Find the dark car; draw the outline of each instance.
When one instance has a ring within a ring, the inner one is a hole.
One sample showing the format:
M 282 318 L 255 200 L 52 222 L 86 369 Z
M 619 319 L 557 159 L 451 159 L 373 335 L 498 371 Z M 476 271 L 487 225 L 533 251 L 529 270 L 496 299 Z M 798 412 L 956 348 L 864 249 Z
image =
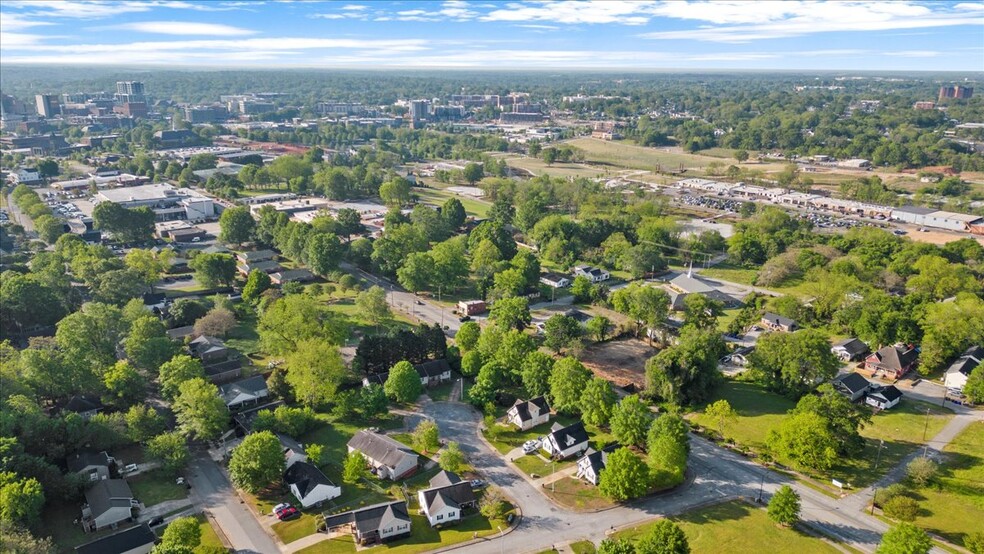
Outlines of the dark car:
M 472 319 L 470 316 L 466 315 L 465 316 L 459 317 L 459 322 L 464 322 L 471 321 Z
M 153 518 L 152 518 L 148 521 L 148 525 L 151 527 L 158 526 L 164 523 L 164 519 L 163 516 L 158 516 Z

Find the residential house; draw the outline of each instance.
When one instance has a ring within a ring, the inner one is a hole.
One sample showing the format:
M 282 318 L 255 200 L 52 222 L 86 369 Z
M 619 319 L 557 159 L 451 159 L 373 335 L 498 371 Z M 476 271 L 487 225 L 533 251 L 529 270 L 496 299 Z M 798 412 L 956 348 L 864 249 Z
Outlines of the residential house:
M 260 271 L 267 274 L 275 273 L 281 270 L 280 264 L 274 260 L 265 260 L 251 263 L 242 263 L 237 265 L 238 272 L 244 276 L 248 276 L 252 271 Z
M 241 265 L 246 265 L 266 261 L 277 260 L 277 253 L 272 250 L 259 250 L 257 251 L 252 251 L 240 252 L 236 254 L 237 261 Z
M 736 349 L 735 351 L 721 359 L 721 364 L 729 364 L 737 366 L 744 367 L 748 365 L 750 355 L 755 351 L 755 346 L 746 346 Z
M 228 356 L 229 350 L 221 339 L 206 335 L 202 335 L 189 342 L 189 348 L 192 354 L 204 363 L 219 360 L 225 360 Z
M 253 432 L 253 425 L 259 412 L 266 410 L 274 411 L 278 407 L 285 404 L 280 399 L 266 404 L 263 404 L 239 411 L 232 416 L 235 428 L 235 433 L 240 436 L 243 436 Z
M 507 421 L 524 431 L 541 424 L 548 422 L 550 417 L 550 409 L 543 395 L 529 400 L 525 400 L 517 399 L 513 406 L 509 408 L 506 414 Z
M 862 359 L 869 351 L 868 345 L 856 338 L 848 338 L 835 343 L 830 350 L 840 359 L 845 362 L 853 361 Z
M 425 362 L 420 364 L 416 364 L 414 367 L 421 379 L 422 386 L 435 386 L 451 381 L 451 368 L 446 359 L 439 359 Z
M 552 458 L 559 459 L 565 459 L 583 452 L 589 447 L 589 438 L 582 422 L 577 422 L 565 427 L 555 422 L 551 428 L 551 432 L 547 434 L 542 443 L 542 447 Z
M 416 471 L 418 464 L 418 454 L 410 448 L 387 436 L 366 430 L 362 430 L 357 432 L 347 444 L 348 452 L 358 451 L 363 455 L 375 474 L 382 479 L 398 480 L 405 477 Z
M 177 327 L 177 328 L 166 330 L 166 334 L 169 339 L 174 340 L 180 340 L 190 336 L 194 335 L 194 325 L 189 325 L 187 326 Z
M 321 506 L 325 502 L 341 496 L 341 488 L 333 483 L 320 469 L 305 461 L 297 461 L 288 466 L 284 474 L 284 480 L 291 492 L 304 509 Z
M 760 324 L 770 331 L 791 332 L 797 330 L 797 325 L 795 321 L 789 318 L 784 317 L 767 311 L 760 320 Z
M 357 544 L 366 545 L 409 536 L 411 532 L 411 521 L 405 500 L 378 504 L 338 514 L 324 514 L 325 528 L 328 532 L 346 529 L 352 533 Z
M 545 273 L 540 276 L 539 282 L 543 284 L 556 289 L 562 288 L 570 286 L 571 281 L 567 276 L 556 273 Z
M 306 269 L 289 269 L 270 274 L 271 282 L 276 285 L 282 285 L 289 282 L 305 282 L 313 280 L 315 277 L 313 273 Z
M 144 293 L 142 297 L 144 308 L 157 315 L 160 315 L 169 303 L 165 293 Z
M 104 406 L 97 397 L 85 395 L 74 395 L 65 402 L 62 407 L 62 411 L 66 411 L 73 412 L 79 415 L 83 420 L 87 420 L 98 413 L 103 410 Z
M 717 285 L 694 275 L 691 270 L 686 273 L 682 273 L 673 278 L 668 284 L 667 288 L 670 296 L 670 306 L 673 311 L 683 311 L 685 307 L 685 298 L 693 294 L 700 294 L 711 300 L 719 302 L 726 308 L 730 308 L 742 305 L 740 300 L 718 289 Z
M 454 473 L 443 470 L 429 481 L 429 488 L 417 492 L 419 505 L 431 526 L 435 527 L 459 520 L 464 509 L 476 506 L 477 499 L 469 482 L 463 481 Z
M 88 477 L 88 481 L 96 481 L 109 479 L 116 465 L 116 460 L 105 451 L 100 452 L 86 451 L 82 451 L 67 459 L 67 467 L 70 472 Z
M 865 377 L 858 373 L 854 372 L 836 380 L 833 383 L 834 388 L 839 392 L 843 394 L 853 402 L 863 398 L 867 392 L 871 389 L 872 385 Z
M 133 509 L 139 507 L 126 481 L 121 479 L 109 479 L 98 481 L 85 492 L 86 503 L 82 509 L 82 526 L 87 531 L 96 531 L 108 528 L 114 528 L 124 521 L 130 520 L 133 516 Z
M 231 383 L 219 386 L 219 393 L 230 410 L 236 410 L 259 403 L 263 399 L 267 398 L 269 394 L 266 383 L 261 375 L 257 375 L 252 377 Z
M 964 387 L 972 371 L 984 361 L 984 347 L 980 346 L 972 346 L 965 351 L 959 358 L 950 365 L 945 374 L 945 386 L 950 391 L 958 393 L 962 393 Z
M 593 283 L 596 283 L 606 281 L 610 279 L 610 273 L 602 269 L 589 266 L 576 266 L 573 273 L 575 277 L 581 276 L 586 278 Z
M 893 385 L 885 387 L 881 387 L 868 393 L 866 400 L 867 404 L 881 410 L 886 410 L 898 404 L 901 401 L 903 394 Z
M 228 359 L 207 364 L 203 366 L 204 372 L 207 379 L 214 384 L 223 384 L 241 377 L 242 371 L 242 361 L 237 355 Z
M 458 313 L 469 316 L 483 313 L 488 310 L 486 302 L 479 300 L 471 300 L 469 301 L 459 301 L 457 305 Z
M 301 444 L 291 437 L 281 433 L 277 433 L 276 436 L 281 444 L 283 453 L 285 458 L 285 466 L 288 470 L 293 464 L 301 462 L 307 462 L 308 458 L 304 448 Z
M 577 471 L 574 477 L 583 479 L 597 486 L 600 482 L 601 471 L 605 468 L 609 454 L 619 447 L 615 444 L 607 447 L 599 451 L 589 447 L 584 454 L 577 462 Z
M 206 377 L 214 384 L 226 383 L 241 376 L 242 361 L 238 352 L 227 347 L 221 339 L 212 336 L 202 335 L 189 342 L 188 346 L 191 354 L 202 361 Z
M 882 376 L 888 379 L 899 379 L 916 366 L 918 359 L 918 353 L 915 348 L 905 345 L 898 345 L 894 346 L 886 346 L 871 354 L 865 358 L 865 369 L 875 376 Z
M 75 554 L 149 554 L 152 550 L 158 537 L 146 523 L 142 524 L 96 540 L 76 547 Z

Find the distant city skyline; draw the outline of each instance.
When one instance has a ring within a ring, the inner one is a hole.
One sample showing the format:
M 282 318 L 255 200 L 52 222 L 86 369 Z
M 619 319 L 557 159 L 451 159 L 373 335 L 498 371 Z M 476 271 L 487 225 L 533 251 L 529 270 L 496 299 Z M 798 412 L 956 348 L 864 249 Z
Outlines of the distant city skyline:
M 135 66 L 385 68 L 656 70 L 672 69 L 984 71 L 984 2 L 618 1 L 556 1 L 484 2 L 230 1 L 152 0 L 142 1 L 6 0 L 0 5 L 0 62 L 14 64 L 79 64 Z

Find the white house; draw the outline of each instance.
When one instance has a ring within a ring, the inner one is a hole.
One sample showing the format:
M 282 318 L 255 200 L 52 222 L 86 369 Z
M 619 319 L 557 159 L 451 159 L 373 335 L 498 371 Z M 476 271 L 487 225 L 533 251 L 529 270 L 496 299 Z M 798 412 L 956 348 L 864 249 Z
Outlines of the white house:
M 337 486 L 317 467 L 304 461 L 297 461 L 289 466 L 284 474 L 284 480 L 293 495 L 304 509 L 321 506 L 324 502 L 341 496 L 341 488 Z
M 347 444 L 348 452 L 356 451 L 361 453 L 372 468 L 374 473 L 382 479 L 398 480 L 414 472 L 418 466 L 418 454 L 410 448 L 387 436 L 366 430 L 362 430 L 357 432 Z
M 849 398 L 852 402 L 861 399 L 872 387 L 871 383 L 861 374 L 854 372 L 836 380 L 833 384 L 834 388 L 842 394 Z
M 428 489 L 418 491 L 418 502 L 423 513 L 432 527 L 444 525 L 459 520 L 463 509 L 475 506 L 477 500 L 469 482 L 463 481 L 454 473 L 443 470 L 430 480 Z
M 116 528 L 120 523 L 130 520 L 133 516 L 133 509 L 139 507 L 139 503 L 135 500 L 127 482 L 121 479 L 108 479 L 98 481 L 85 492 L 86 503 L 82 509 L 82 524 L 84 529 L 88 531 L 96 531 L 108 528 Z
M 432 360 L 415 365 L 414 367 L 421 379 L 422 386 L 435 386 L 451 381 L 451 368 L 447 360 L 442 358 L 437 360 Z
M 507 420 L 512 424 L 525 431 L 531 428 L 549 421 L 550 410 L 544 397 L 540 396 L 526 401 L 517 399 L 513 406 L 509 408 L 506 414 Z
M 870 350 L 866 344 L 857 338 L 850 338 L 837 342 L 832 346 L 831 350 L 841 361 L 846 362 L 859 360 L 863 358 Z
M 543 284 L 556 289 L 567 287 L 571 284 L 571 280 L 567 277 L 561 274 L 553 273 L 546 273 L 541 275 L 539 281 Z
M 110 476 L 112 466 L 115 466 L 116 462 L 114 458 L 110 456 L 104 451 L 98 453 L 90 451 L 85 451 L 74 454 L 76 456 L 67 458 L 67 466 L 69 471 L 87 477 L 89 481 L 96 481 L 108 479 Z
M 231 383 L 226 384 L 219 387 L 219 393 L 229 409 L 234 410 L 247 406 L 257 404 L 261 400 L 269 396 L 269 391 L 262 375 L 252 377 Z
M 552 457 L 558 459 L 565 459 L 583 452 L 589 447 L 589 437 L 585 430 L 582 422 L 577 422 L 565 427 L 563 427 L 557 423 L 552 426 L 551 431 L 542 442 L 542 448 Z
M 867 404 L 881 410 L 886 410 L 895 406 L 901 401 L 903 395 L 895 386 L 891 385 L 868 393 L 866 400 Z
M 405 501 L 397 501 L 378 504 L 338 514 L 324 514 L 325 528 L 328 532 L 333 532 L 343 529 L 350 531 L 354 537 L 356 543 L 362 545 L 373 544 L 411 535 L 411 522 Z
M 581 458 L 577 462 L 577 471 L 574 477 L 583 479 L 597 486 L 600 482 L 601 471 L 605 468 L 608 456 L 618 445 L 612 445 L 600 451 L 589 448 Z
M 945 385 L 947 389 L 954 392 L 961 393 L 971 373 L 984 359 L 984 347 L 980 346 L 972 346 L 965 351 L 959 358 L 950 365 L 945 374 Z
M 308 457 L 302 445 L 291 437 L 277 432 L 276 435 L 281 444 L 285 459 L 285 466 L 288 470 L 294 464 L 300 462 L 307 462 Z
M 602 269 L 589 266 L 576 266 L 574 269 L 574 277 L 582 276 L 594 283 L 610 280 L 610 273 Z

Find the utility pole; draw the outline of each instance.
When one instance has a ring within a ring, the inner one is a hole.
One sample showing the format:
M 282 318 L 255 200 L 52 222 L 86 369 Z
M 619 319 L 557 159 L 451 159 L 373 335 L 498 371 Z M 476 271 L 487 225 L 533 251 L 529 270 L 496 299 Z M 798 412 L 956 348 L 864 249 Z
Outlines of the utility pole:
M 930 408 L 926 407 L 926 418 L 924 427 L 923 440 L 925 442 L 927 438 L 928 425 L 930 418 Z
M 756 500 L 757 503 L 762 503 L 763 499 L 762 496 L 763 498 L 764 481 L 765 473 L 763 472 L 761 476 L 760 484 L 760 488 L 757 499 Z

